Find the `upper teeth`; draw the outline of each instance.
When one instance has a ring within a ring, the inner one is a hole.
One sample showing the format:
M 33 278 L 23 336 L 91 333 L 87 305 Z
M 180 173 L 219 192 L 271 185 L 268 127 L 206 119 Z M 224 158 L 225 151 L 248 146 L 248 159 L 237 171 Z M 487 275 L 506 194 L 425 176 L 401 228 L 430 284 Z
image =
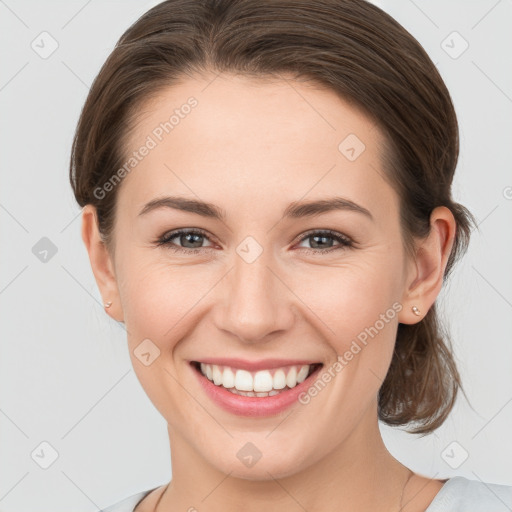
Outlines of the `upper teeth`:
M 221 385 L 226 388 L 234 388 L 239 391 L 256 392 L 267 392 L 273 390 L 279 390 L 283 389 L 287 386 L 291 388 L 304 381 L 308 375 L 310 369 L 310 365 L 292 366 L 254 372 L 218 365 L 201 363 L 201 372 L 216 385 Z

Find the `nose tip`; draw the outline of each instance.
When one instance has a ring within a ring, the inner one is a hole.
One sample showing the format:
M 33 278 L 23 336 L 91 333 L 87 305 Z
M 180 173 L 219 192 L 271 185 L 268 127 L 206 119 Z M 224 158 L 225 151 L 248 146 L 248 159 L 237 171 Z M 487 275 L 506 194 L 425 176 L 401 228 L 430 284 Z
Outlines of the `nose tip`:
M 224 298 L 222 312 L 217 322 L 219 328 L 232 334 L 245 343 L 253 343 L 265 340 L 280 331 L 284 331 L 293 325 L 294 316 L 286 296 L 286 288 L 275 275 L 275 271 L 270 267 L 266 258 L 261 256 L 251 263 L 248 263 L 241 258 L 236 261 L 233 270 L 225 278 L 223 285 L 223 294 Z

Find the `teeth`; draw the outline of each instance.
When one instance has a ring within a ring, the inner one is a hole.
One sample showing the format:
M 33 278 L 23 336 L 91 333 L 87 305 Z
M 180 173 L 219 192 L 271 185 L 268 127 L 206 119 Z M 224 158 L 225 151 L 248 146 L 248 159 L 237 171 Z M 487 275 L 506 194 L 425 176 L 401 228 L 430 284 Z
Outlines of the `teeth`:
M 308 374 L 309 370 L 309 366 L 302 366 L 297 374 L 297 376 L 296 378 L 298 383 L 302 383 L 306 378 Z
M 250 372 L 243 370 L 237 370 L 235 377 L 235 388 L 240 391 L 253 391 L 253 378 Z
M 234 388 L 235 386 L 235 377 L 233 372 L 230 368 L 226 367 L 223 372 L 222 375 L 222 380 L 221 385 L 226 388 Z
M 223 379 L 223 375 L 219 367 L 218 366 L 214 366 L 213 365 L 212 370 L 213 381 L 215 385 L 219 385 L 222 383 Z
M 286 375 L 285 373 L 282 369 L 278 369 L 275 373 L 273 379 L 273 388 L 277 390 L 286 387 Z
M 289 371 L 286 377 L 286 382 L 288 387 L 293 388 L 297 383 L 297 373 L 296 368 L 294 365 Z M 207 370 L 208 372 L 208 367 Z
M 247 392 L 239 391 L 234 388 L 228 390 L 232 393 L 243 396 L 258 397 L 262 397 L 273 396 L 278 394 L 282 391 L 272 390 L 269 393 L 265 392 Z
M 201 372 L 211 381 L 216 385 L 220 385 L 236 394 L 247 396 L 256 396 L 260 397 L 269 396 L 273 396 L 286 388 L 291 389 L 306 379 L 309 373 L 311 365 L 294 366 L 270 370 L 263 370 L 255 372 L 250 372 L 245 370 L 215 365 L 200 363 Z
M 269 371 L 264 371 L 259 371 L 255 373 L 254 380 L 254 390 L 260 392 L 267 392 L 273 389 L 273 378 Z

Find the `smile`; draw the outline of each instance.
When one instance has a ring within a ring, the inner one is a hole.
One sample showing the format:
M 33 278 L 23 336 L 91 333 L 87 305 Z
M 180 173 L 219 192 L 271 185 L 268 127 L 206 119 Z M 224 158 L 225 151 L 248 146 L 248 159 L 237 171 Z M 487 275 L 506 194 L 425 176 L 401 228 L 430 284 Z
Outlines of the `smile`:
M 253 364 L 241 361 L 237 364 L 233 361 L 231 365 L 209 362 L 189 361 L 206 396 L 223 409 L 235 415 L 255 417 L 271 416 L 279 413 L 296 403 L 300 403 L 298 399 L 299 395 L 307 390 L 323 365 L 322 363 L 309 363 L 302 361 L 296 364 L 283 365 L 283 362 Z
M 235 394 L 252 397 L 260 397 L 273 396 L 292 388 L 301 383 L 315 370 L 317 365 L 302 365 L 298 366 L 294 365 L 251 372 L 243 369 L 239 369 L 229 366 L 224 366 L 212 364 L 199 363 L 199 368 L 202 374 L 217 386 L 221 386 Z

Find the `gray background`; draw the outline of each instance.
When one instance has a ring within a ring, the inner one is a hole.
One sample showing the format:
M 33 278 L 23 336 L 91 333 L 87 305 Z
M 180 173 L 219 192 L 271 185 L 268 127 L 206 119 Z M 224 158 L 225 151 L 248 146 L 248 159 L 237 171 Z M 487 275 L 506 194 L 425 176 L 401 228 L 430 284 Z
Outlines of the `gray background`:
M 1 348 L 0 367 L 0 511 L 95 511 L 134 493 L 169 481 L 171 472 L 166 423 L 147 398 L 131 367 L 123 327 L 105 315 L 80 234 L 80 214 L 68 183 L 68 165 L 72 135 L 89 86 L 124 29 L 158 1 L 50 1 L 0 0 L 1 75 L 0 100 L 2 130 L 0 209 L 1 232 L 0 273 Z M 454 1 L 377 1 L 422 43 L 446 80 L 460 119 L 461 155 L 454 186 L 454 196 L 476 215 L 481 232 L 474 232 L 470 249 L 439 298 L 453 335 L 454 349 L 472 407 L 462 398 L 445 424 L 434 434 L 421 438 L 382 425 L 382 432 L 389 449 L 400 461 L 422 474 L 437 478 L 459 475 L 483 481 L 512 485 L 512 403 L 512 270 L 510 265 L 512 249 L 511 211 L 512 207 L 512 82 L 510 53 L 512 49 L 512 2 L 508 0 Z M 39 54 L 50 50 L 53 39 L 59 47 L 49 56 Z M 54 451 L 59 455 L 47 469 L 40 467 L 51 463 Z

